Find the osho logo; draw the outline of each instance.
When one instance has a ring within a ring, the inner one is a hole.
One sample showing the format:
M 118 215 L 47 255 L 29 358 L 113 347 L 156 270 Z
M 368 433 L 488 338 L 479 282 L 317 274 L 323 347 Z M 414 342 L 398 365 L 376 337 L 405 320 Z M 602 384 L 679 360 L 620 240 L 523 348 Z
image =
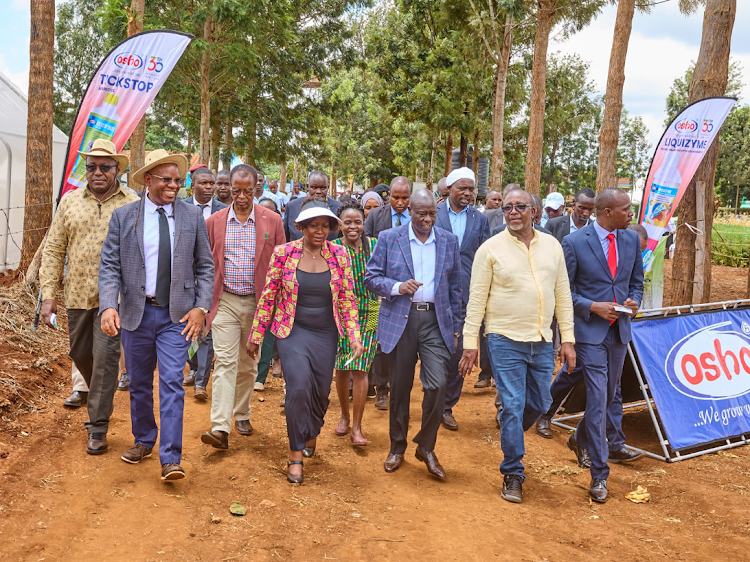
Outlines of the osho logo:
M 115 56 L 114 63 L 119 67 L 129 69 L 141 69 L 143 66 L 143 58 L 139 55 L 132 53 L 122 53 Z
M 694 132 L 698 129 L 698 125 L 696 121 L 692 120 L 686 120 L 679 121 L 675 123 L 674 128 L 677 132 L 684 133 L 689 133 Z
M 750 326 L 743 322 L 742 329 L 743 333 L 732 331 L 722 331 L 717 329 L 732 324 L 728 321 L 703 328 L 684 337 L 671 348 L 665 362 L 665 371 L 670 383 L 680 393 L 693 398 L 707 400 L 736 397 L 750 392 L 750 338 L 747 334 L 750 330 Z

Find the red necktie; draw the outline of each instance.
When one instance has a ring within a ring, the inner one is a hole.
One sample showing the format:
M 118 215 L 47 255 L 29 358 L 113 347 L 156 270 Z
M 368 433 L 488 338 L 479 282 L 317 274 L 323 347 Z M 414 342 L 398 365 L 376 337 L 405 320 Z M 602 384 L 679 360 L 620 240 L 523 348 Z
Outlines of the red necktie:
M 613 280 L 615 279 L 617 268 L 617 253 L 614 233 L 609 233 L 607 237 L 609 241 L 608 252 L 608 264 Z
M 608 252 L 608 264 L 613 280 L 615 279 L 617 268 L 617 259 L 615 237 L 614 233 L 609 233 L 607 237 L 609 241 Z M 613 300 L 616 304 L 616 296 Z M 614 324 L 613 320 L 610 325 Z

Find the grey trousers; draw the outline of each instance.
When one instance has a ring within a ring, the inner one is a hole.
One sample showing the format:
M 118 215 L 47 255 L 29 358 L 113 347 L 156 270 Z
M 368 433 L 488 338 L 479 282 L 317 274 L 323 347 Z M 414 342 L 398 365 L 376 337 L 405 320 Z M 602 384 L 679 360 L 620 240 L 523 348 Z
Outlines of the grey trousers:
M 119 374 L 120 346 L 120 335 L 112 337 L 103 333 L 101 329 L 101 317 L 98 313 L 98 309 L 68 309 L 68 318 L 70 349 L 69 355 L 73 359 L 89 389 L 87 408 L 90 419 L 84 424 L 89 433 L 106 433 L 113 410 L 113 401 Z
M 434 450 L 438 431 L 443 415 L 449 361 L 451 355 L 442 337 L 435 310 L 423 311 L 411 309 L 406 327 L 396 347 L 388 356 L 390 360 L 390 453 L 403 454 L 407 447 L 407 436 L 409 425 L 409 413 L 410 397 L 415 376 L 415 368 L 418 356 L 421 361 L 420 377 L 424 390 L 422 402 L 422 414 L 421 429 L 412 440 L 428 452 Z

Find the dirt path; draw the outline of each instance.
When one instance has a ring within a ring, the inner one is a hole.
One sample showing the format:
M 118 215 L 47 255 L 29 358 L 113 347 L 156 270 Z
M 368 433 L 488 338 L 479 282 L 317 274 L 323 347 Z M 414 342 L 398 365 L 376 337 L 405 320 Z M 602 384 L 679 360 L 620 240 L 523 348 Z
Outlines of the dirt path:
M 283 476 L 286 448 L 284 418 L 278 406 L 282 393 L 278 380 L 254 398 L 252 419 L 256 435 L 247 438 L 230 435 L 230 451 L 218 452 L 199 442 L 200 433 L 208 428 L 209 406 L 187 398 L 184 437 L 185 480 L 172 484 L 161 484 L 157 455 L 134 467 L 118 459 L 131 442 L 127 393 L 118 392 L 110 437 L 110 453 L 97 457 L 85 455 L 84 411 L 69 412 L 59 406 L 66 393 L 64 387 L 38 411 L 3 425 L 0 434 L 0 558 L 6 560 L 291 560 L 483 560 L 566 561 L 575 559 L 652 560 L 747 559 L 750 517 L 747 513 L 750 469 L 750 449 L 744 448 L 670 465 L 645 458 L 632 466 L 614 466 L 610 480 L 611 500 L 604 506 L 591 505 L 586 497 L 589 475 L 578 469 L 565 445 L 566 436 L 556 430 L 553 441 L 527 434 L 527 476 L 524 504 L 512 505 L 500 499 L 499 436 L 493 421 L 493 390 L 474 390 L 475 374 L 455 412 L 461 429 L 452 433 L 441 429 L 436 452 L 449 475 L 446 483 L 432 480 L 409 448 L 404 466 L 396 474 L 386 474 L 381 467 L 388 448 L 387 413 L 376 411 L 369 400 L 364 425 L 370 445 L 360 453 L 332 433 L 339 408 L 334 394 L 315 458 L 305 463 L 306 485 L 294 487 Z M 645 413 L 626 414 L 625 429 L 631 443 L 655 447 L 656 441 Z M 636 505 L 622 497 L 638 485 L 649 487 L 652 504 Z M 227 508 L 235 500 L 249 508 L 246 517 L 232 517 Z M 420 386 L 415 384 L 411 419 L 419 420 Z

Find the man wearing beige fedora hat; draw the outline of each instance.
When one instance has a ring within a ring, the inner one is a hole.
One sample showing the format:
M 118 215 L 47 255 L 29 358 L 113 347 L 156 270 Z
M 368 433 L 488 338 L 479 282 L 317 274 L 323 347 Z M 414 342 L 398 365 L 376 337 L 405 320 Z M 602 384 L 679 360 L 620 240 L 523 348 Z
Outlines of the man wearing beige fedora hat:
M 44 323 L 51 325 L 51 316 L 57 312 L 55 297 L 56 288 L 64 269 L 67 255 L 67 270 L 65 274 L 65 305 L 67 310 L 70 346 L 69 354 L 80 371 L 88 388 L 87 406 L 89 417 L 85 424 L 89 434 L 87 453 L 97 455 L 106 452 L 108 425 L 113 409 L 113 399 L 118 379 L 120 352 L 120 337 L 108 338 L 102 331 L 99 310 L 99 259 L 110 219 L 115 210 L 137 200 L 137 196 L 122 186 L 116 177 L 128 168 L 128 157 L 117 153 L 114 143 L 105 139 L 97 139 L 89 152 L 79 152 L 86 160 L 87 186 L 67 193 L 60 203 L 52 223 L 43 252 L 40 273 L 43 302 L 41 312 Z
M 121 331 L 127 369 L 130 377 L 131 421 L 135 444 L 120 457 L 126 462 L 135 464 L 151 455 L 159 430 L 154 417 L 153 380 L 157 361 L 159 368 L 159 400 L 161 431 L 159 446 L 162 481 L 182 479 L 186 475 L 180 465 L 181 456 L 184 406 L 183 371 L 191 342 L 199 336 L 212 301 L 214 278 L 214 266 L 204 218 L 200 208 L 176 198 L 188 170 L 188 161 L 183 154 L 172 154 L 160 149 L 147 154 L 145 166 L 133 174 L 134 180 L 146 186 L 140 201 L 120 208 L 113 213 L 102 251 L 99 273 L 100 308 L 103 332 L 114 337 Z

